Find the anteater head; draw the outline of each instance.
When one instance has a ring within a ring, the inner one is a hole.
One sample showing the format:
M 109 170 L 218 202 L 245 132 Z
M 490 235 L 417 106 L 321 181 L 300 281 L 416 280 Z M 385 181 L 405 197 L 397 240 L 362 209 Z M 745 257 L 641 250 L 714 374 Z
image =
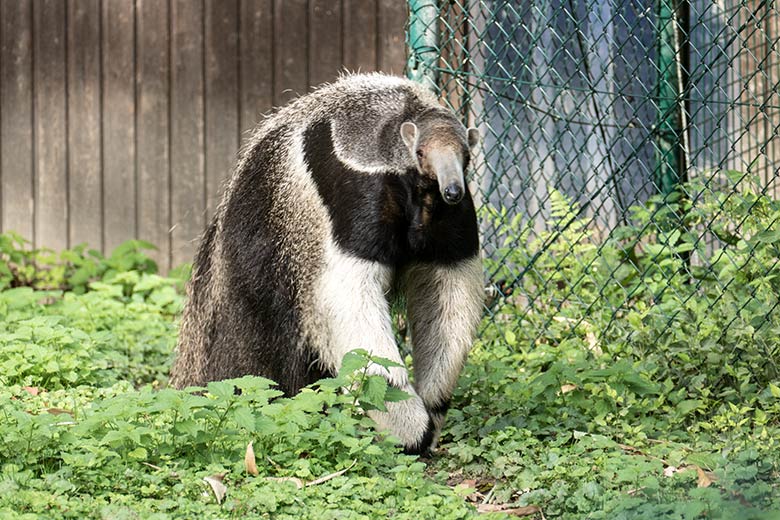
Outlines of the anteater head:
M 400 127 L 401 136 L 412 157 L 421 175 L 428 179 L 437 181 L 442 198 L 448 204 L 457 204 L 463 199 L 465 192 L 464 170 L 467 168 L 471 150 L 475 147 L 479 139 L 478 131 L 474 128 L 466 129 L 451 113 L 443 110 L 427 110 L 413 120 L 403 122 Z

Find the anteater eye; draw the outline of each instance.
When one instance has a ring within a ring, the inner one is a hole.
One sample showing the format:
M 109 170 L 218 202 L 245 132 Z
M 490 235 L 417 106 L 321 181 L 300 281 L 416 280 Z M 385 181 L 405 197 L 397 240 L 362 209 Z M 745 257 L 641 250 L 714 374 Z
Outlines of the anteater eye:
M 416 151 L 416 155 L 418 159 L 422 159 L 423 158 L 423 154 L 422 150 L 417 149 L 419 150 Z

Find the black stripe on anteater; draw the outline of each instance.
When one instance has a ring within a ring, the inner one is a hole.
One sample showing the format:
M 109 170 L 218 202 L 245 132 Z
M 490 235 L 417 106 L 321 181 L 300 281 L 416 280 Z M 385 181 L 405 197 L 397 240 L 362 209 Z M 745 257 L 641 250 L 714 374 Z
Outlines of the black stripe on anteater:
M 260 375 L 282 383 L 279 388 L 287 395 L 294 395 L 304 386 L 331 374 L 321 371 L 311 358 L 311 350 L 303 346 L 301 296 L 305 282 L 295 275 L 293 260 L 280 261 L 288 252 L 282 250 L 279 237 L 290 227 L 276 218 L 272 208 L 280 201 L 278 165 L 279 161 L 277 146 L 289 140 L 290 128 L 283 126 L 272 131 L 251 150 L 234 182 L 229 200 L 225 207 L 222 224 L 222 258 L 225 263 L 225 292 L 233 301 L 230 306 L 220 306 L 219 327 L 214 331 L 218 335 L 211 343 L 209 366 L 220 368 L 213 380 L 250 374 Z M 244 356 L 238 359 L 231 351 L 233 345 L 247 342 L 252 337 L 252 343 L 239 352 Z
M 324 120 L 311 125 L 304 133 L 304 156 L 320 196 L 327 208 L 333 225 L 333 238 L 342 249 L 360 258 L 398 266 L 412 260 L 450 264 L 476 255 L 478 248 L 478 231 L 473 202 L 469 192 L 458 205 L 448 205 L 443 202 L 436 181 L 423 178 L 415 169 L 409 169 L 405 174 L 385 173 L 368 173 L 353 170 L 341 162 L 335 155 L 330 121 Z

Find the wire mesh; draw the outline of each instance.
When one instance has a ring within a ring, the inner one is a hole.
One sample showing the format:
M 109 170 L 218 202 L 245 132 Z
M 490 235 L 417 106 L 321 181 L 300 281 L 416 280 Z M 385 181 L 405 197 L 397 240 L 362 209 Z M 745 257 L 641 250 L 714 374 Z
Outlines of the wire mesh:
M 479 128 L 484 139 L 473 159 L 472 190 L 478 202 L 491 299 L 488 311 L 503 333 L 533 345 L 564 329 L 596 346 L 608 342 L 615 327 L 641 331 L 643 321 L 660 318 L 669 328 L 681 325 L 691 304 L 729 304 L 735 320 L 750 319 L 753 328 L 775 327 L 780 287 L 780 213 L 778 180 L 780 104 L 778 92 L 780 15 L 774 1 L 694 0 L 533 0 L 409 0 L 409 76 L 429 83 L 465 123 Z

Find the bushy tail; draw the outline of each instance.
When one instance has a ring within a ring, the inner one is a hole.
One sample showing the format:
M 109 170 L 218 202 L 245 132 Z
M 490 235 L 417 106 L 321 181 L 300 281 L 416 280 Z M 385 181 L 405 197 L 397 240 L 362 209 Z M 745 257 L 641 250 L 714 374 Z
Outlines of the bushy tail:
M 188 299 L 183 312 L 175 358 L 171 373 L 169 384 L 177 389 L 189 386 L 201 386 L 208 382 L 206 368 L 213 335 L 211 330 L 214 320 L 214 305 L 216 300 L 212 295 L 213 279 L 212 259 L 217 225 L 216 218 L 210 224 L 201 240 L 192 271 L 192 276 L 187 288 Z

